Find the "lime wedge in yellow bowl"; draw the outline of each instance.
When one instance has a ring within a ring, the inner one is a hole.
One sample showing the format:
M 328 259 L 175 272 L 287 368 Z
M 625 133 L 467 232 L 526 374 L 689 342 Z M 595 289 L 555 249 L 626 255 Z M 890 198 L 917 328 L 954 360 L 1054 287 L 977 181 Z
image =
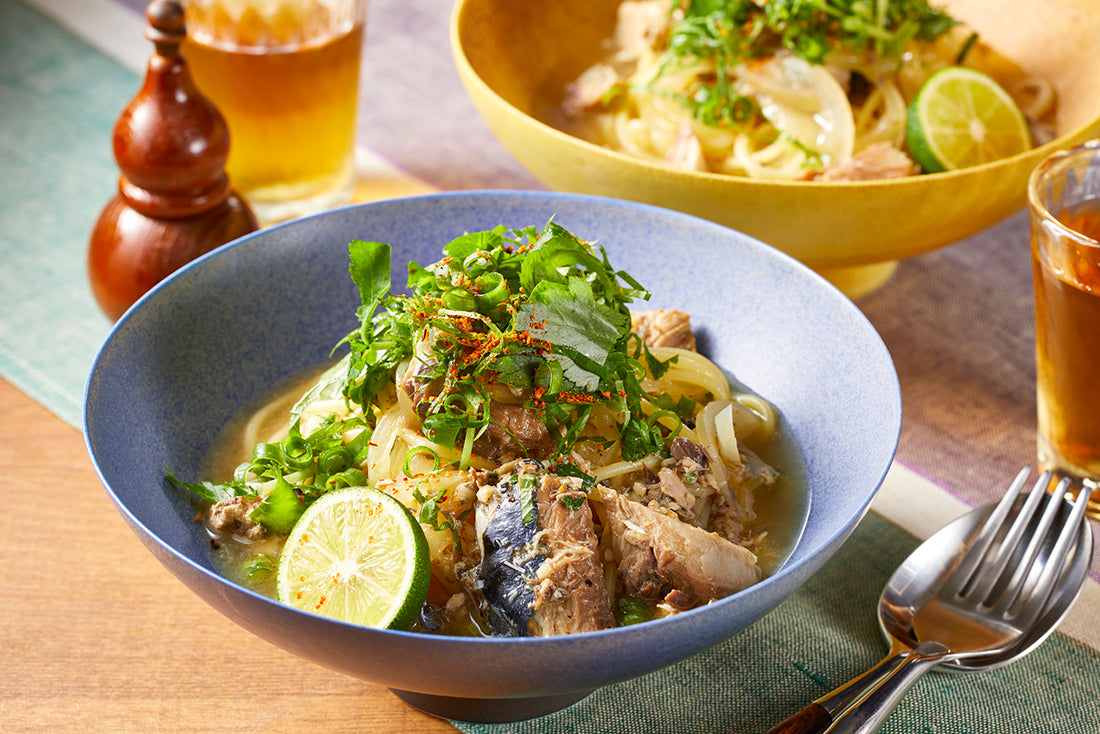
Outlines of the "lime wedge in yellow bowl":
M 978 71 L 963 67 L 948 67 L 934 74 L 925 82 L 908 110 L 906 137 L 913 157 L 926 172 L 933 173 L 981 165 L 1025 152 L 1031 148 L 1031 138 L 1025 117 L 1010 95 L 990 77 Z
M 415 619 L 425 601 L 430 575 L 430 564 L 427 543 L 420 525 L 403 504 L 386 493 L 368 487 L 353 487 L 327 493 L 308 507 L 291 532 L 280 555 L 277 574 L 278 600 L 301 610 L 360 625 L 386 629 L 406 629 Z

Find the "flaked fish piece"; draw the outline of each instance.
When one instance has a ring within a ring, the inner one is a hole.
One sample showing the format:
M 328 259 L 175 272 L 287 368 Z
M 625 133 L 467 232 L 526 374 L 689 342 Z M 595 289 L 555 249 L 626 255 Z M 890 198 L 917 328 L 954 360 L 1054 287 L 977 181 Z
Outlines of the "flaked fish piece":
M 708 170 L 701 143 L 693 128 L 691 121 L 684 118 L 677 127 L 676 136 L 672 145 L 667 152 L 665 158 L 666 163 L 674 169 L 686 171 L 704 171 Z
M 546 636 L 592 631 L 614 627 L 615 620 L 610 607 L 602 564 L 599 558 L 591 508 L 587 501 L 587 494 L 579 489 L 579 480 L 545 475 L 536 492 L 538 522 L 543 531 L 538 545 L 546 558 L 536 573 L 537 581 L 532 621 L 537 635 Z
M 665 600 L 679 608 L 697 606 L 741 590 L 757 582 L 761 576 L 755 554 L 715 533 L 706 531 L 627 499 L 614 490 L 601 486 L 598 490 L 603 501 L 624 594 L 652 600 Z
M 491 421 L 486 432 L 474 442 L 474 452 L 493 461 L 505 461 L 525 456 L 537 459 L 543 459 L 549 457 L 555 449 L 555 442 L 544 422 L 542 411 L 528 408 L 521 405 L 504 404 L 495 401 L 490 404 Z
M 637 334 L 648 347 L 671 347 L 696 351 L 696 341 L 691 327 L 689 314 L 675 309 L 631 312 L 632 325 L 631 330 Z
M 607 64 L 596 64 L 588 69 L 572 82 L 567 85 L 562 103 L 562 109 L 567 115 L 575 116 L 585 111 L 601 105 L 605 97 L 619 84 L 623 81 L 621 75 L 611 66 Z
M 888 142 L 878 142 L 853 155 L 838 166 L 828 169 L 817 178 L 823 181 L 855 181 L 876 180 L 905 177 L 913 175 L 917 172 L 915 163 L 907 154 Z
M 236 496 L 214 504 L 209 508 L 207 516 L 207 524 L 211 529 L 231 534 L 238 535 L 253 541 L 262 540 L 270 537 L 261 524 L 252 519 L 250 515 L 262 503 L 263 497 L 251 497 Z
M 633 0 L 621 4 L 618 9 L 614 37 L 615 46 L 622 50 L 647 49 L 660 43 L 668 31 L 669 10 L 667 0 Z
M 603 568 L 598 555 L 591 508 L 578 480 L 550 475 L 535 461 L 516 461 L 515 470 L 478 490 L 475 517 L 481 555 L 472 596 L 481 600 L 483 615 L 494 634 L 503 636 L 545 636 L 606 629 L 615 625 L 604 581 Z

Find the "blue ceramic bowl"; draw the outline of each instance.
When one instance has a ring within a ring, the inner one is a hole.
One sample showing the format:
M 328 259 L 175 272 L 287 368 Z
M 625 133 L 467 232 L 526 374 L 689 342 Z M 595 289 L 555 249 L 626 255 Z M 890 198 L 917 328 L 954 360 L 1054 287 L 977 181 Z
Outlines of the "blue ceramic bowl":
M 819 276 L 779 251 L 727 228 L 693 217 L 645 205 L 585 196 L 535 192 L 463 192 L 403 199 L 344 208 L 253 233 L 199 259 L 158 285 L 121 318 L 99 351 L 86 386 L 84 416 L 87 447 L 103 483 L 129 525 L 162 564 L 209 604 L 259 637 L 305 658 L 346 674 L 384 684 L 415 707 L 449 718 L 476 721 L 518 720 L 560 709 L 604 685 L 647 673 L 695 654 L 741 631 L 789 596 L 833 555 L 865 512 L 892 461 L 900 431 L 900 389 L 891 358 L 874 329 L 851 302 Z M 747 387 L 773 402 L 781 412 L 783 434 L 800 455 L 804 477 L 801 535 L 784 565 L 760 583 L 721 601 L 666 619 L 620 629 L 557 638 L 473 639 L 368 629 L 300 612 L 237 586 L 216 573 L 188 502 L 162 479 L 167 466 L 185 480 L 197 480 L 202 462 L 222 425 L 281 380 L 326 361 L 334 344 L 353 328 L 358 294 L 348 275 L 346 244 L 353 239 L 381 240 L 393 246 L 393 273 L 404 273 L 407 261 L 435 262 L 444 243 L 467 231 L 543 224 L 551 217 L 580 236 L 604 244 L 614 265 L 628 271 L 653 292 L 652 306 L 689 311 L 703 351 Z

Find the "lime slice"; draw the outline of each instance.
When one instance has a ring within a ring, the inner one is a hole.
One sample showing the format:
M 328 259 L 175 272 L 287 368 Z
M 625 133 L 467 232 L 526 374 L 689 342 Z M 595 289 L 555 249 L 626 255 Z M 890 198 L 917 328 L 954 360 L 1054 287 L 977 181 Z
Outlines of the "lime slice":
M 1014 155 L 1030 149 L 1031 141 L 1027 123 L 1020 109 L 1004 89 L 987 75 L 966 67 L 948 67 L 932 75 L 921 88 L 908 110 L 906 135 L 910 151 L 917 163 L 927 172 L 937 172 L 973 166 Z
M 368 487 L 353 487 L 326 493 L 307 508 L 292 530 L 280 554 L 277 573 L 277 596 L 279 601 L 301 610 L 360 625 L 388 629 L 405 629 L 412 623 L 425 601 L 430 575 L 430 563 L 427 543 L 422 529 L 407 508 L 392 496 Z

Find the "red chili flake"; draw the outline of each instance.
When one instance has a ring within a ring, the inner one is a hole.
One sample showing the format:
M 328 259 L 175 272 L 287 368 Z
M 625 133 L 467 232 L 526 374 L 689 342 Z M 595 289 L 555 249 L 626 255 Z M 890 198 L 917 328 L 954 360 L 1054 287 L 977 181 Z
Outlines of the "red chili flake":
M 563 402 L 578 404 L 592 404 L 600 402 L 600 398 L 596 395 L 575 391 L 565 391 L 558 394 L 559 399 Z
M 548 341 L 535 337 L 527 331 L 516 332 L 512 338 L 517 343 L 529 347 L 541 353 L 550 351 L 551 346 Z

